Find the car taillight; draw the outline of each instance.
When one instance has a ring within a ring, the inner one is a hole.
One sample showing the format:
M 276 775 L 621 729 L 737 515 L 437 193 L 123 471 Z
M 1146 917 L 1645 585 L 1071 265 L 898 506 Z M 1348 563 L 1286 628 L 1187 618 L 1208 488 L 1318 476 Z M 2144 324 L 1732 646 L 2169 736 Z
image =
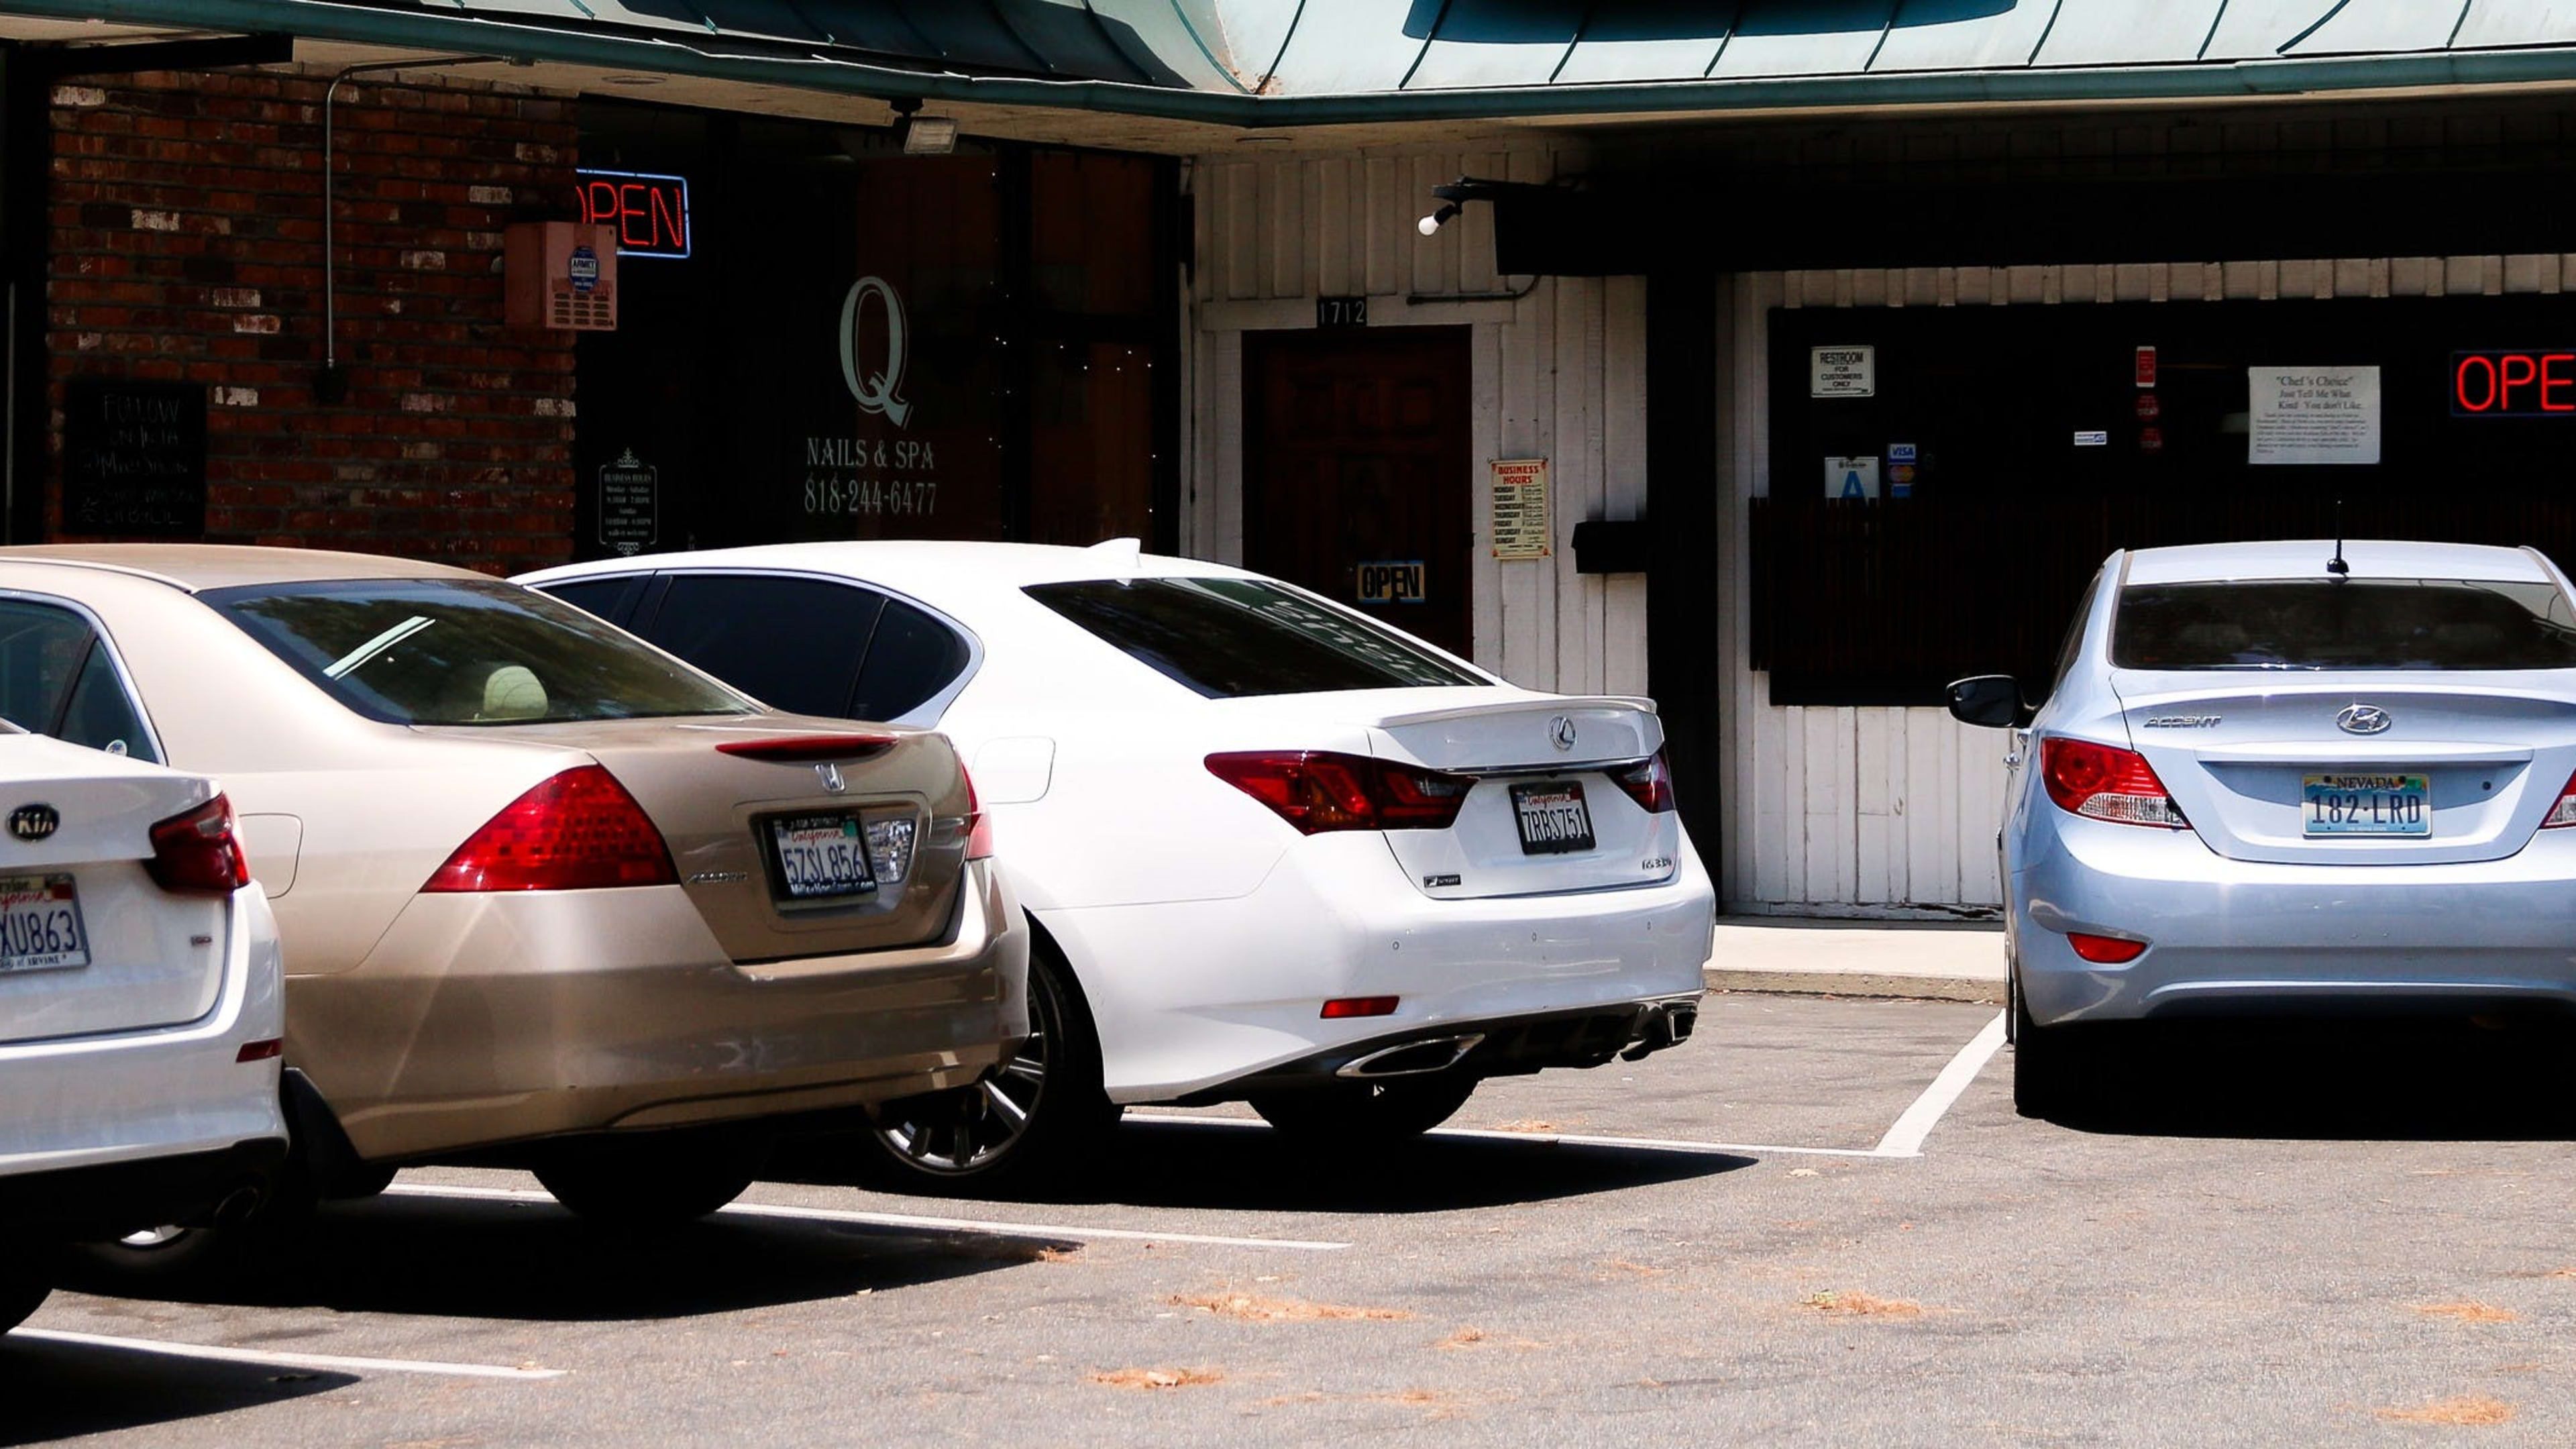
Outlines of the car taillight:
M 421 888 L 426 893 L 578 889 L 674 884 L 679 880 L 663 837 L 635 800 L 605 768 L 594 764 L 563 771 L 530 789 L 474 833 Z
M 1667 813 L 1675 810 L 1673 780 L 1665 751 L 1660 747 L 1650 759 L 1612 773 L 1611 779 L 1642 808 L 1650 813 Z
M 967 820 L 969 824 L 968 839 L 965 858 L 971 860 L 991 858 L 996 852 L 994 828 L 990 815 L 982 810 L 971 776 L 961 763 L 960 773 L 967 790 L 968 800 Z
M 206 804 L 151 826 L 149 837 L 154 854 L 145 864 L 153 879 L 165 890 L 230 893 L 250 883 L 251 871 L 234 830 L 234 817 L 227 797 L 219 793 Z
M 1319 751 L 1254 751 L 1210 754 L 1204 762 L 1212 773 L 1259 801 L 1303 834 L 1349 830 L 1441 829 L 1453 826 L 1475 778 L 1361 756 Z
M 2075 953 L 2085 961 L 2100 964 L 2123 964 L 2136 959 L 2147 949 L 2147 942 L 2085 933 L 2071 933 L 2067 937 Z
M 2041 769 L 2043 784 L 2051 799 L 2062 809 L 2086 817 L 2127 824 L 2182 828 L 2189 824 L 2145 758 L 2133 751 L 2080 740 L 2052 737 L 2041 741 Z
M 2572 777 L 2563 788 L 2550 811 L 2541 824 L 2541 828 L 2557 828 L 2576 825 L 2576 777 Z

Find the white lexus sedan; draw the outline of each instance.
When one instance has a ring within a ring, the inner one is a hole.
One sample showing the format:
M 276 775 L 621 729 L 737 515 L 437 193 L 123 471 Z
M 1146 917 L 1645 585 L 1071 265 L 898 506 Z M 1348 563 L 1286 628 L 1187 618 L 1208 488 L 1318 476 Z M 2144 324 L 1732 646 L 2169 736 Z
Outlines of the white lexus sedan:
M 0 1331 L 20 1322 L 46 1295 L 39 1247 L 50 1241 L 112 1239 L 162 1225 L 236 1221 L 260 1205 L 288 1151 L 279 1084 L 283 1002 L 279 944 L 263 892 L 251 880 L 227 798 L 207 778 L 0 726 L 0 1099 Z M 26 707 L 45 686 L 29 670 L 0 675 L 0 706 Z M 51 700 L 59 711 L 85 708 L 76 686 Z
M 2468 1015 L 2512 1006 L 2576 1007 L 2576 666 L 2576 605 L 2567 578 L 2538 551 L 2450 544 L 2320 540 L 2150 549 L 2113 554 L 2088 592 L 2051 685 L 2026 689 L 2004 675 L 1952 684 L 1951 710 L 1966 722 L 2019 729 L 2002 833 L 2017 1101 L 2027 1114 L 2053 1113 L 2088 1095 L 2100 1024 L 2185 1015 L 2311 1015 L 2359 1008 Z
M 882 1112 L 874 1142 L 879 1176 L 918 1187 L 1014 1175 L 1064 1160 L 1128 1104 L 1248 1101 L 1278 1128 L 1352 1146 L 1435 1127 L 1487 1077 L 1635 1058 L 1682 1041 L 1693 1027 L 1713 925 L 1714 891 L 1677 818 L 1660 725 L 1649 700 L 1528 692 L 1353 610 L 1240 568 L 1148 555 L 1124 540 L 1091 548 L 885 541 L 803 544 L 600 562 L 538 572 L 521 580 L 619 624 L 778 708 L 939 729 L 957 740 L 1034 925 L 1030 1044 L 972 1092 L 919 1097 Z

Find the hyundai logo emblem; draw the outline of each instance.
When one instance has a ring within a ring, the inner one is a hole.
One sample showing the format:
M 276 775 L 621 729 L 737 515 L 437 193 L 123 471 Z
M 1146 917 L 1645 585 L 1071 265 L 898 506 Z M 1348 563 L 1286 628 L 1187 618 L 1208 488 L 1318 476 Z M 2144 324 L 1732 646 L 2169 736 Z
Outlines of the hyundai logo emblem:
M 48 804 L 39 803 L 22 806 L 12 811 L 8 817 L 8 829 L 13 836 L 23 841 L 33 842 L 44 840 L 56 832 L 60 823 L 59 811 Z
M 1576 742 L 1577 734 L 1576 725 L 1570 717 L 1559 715 L 1549 721 L 1548 731 L 1554 746 L 1560 751 L 1570 751 Z
M 831 762 L 816 764 L 815 768 L 821 788 L 829 793 L 838 794 L 846 791 L 846 783 L 837 763 Z
M 2374 705 L 2356 703 L 2343 709 L 2336 718 L 2337 726 L 2345 732 L 2360 735 L 2374 735 L 2388 730 L 2393 723 L 2392 717 L 2383 709 Z

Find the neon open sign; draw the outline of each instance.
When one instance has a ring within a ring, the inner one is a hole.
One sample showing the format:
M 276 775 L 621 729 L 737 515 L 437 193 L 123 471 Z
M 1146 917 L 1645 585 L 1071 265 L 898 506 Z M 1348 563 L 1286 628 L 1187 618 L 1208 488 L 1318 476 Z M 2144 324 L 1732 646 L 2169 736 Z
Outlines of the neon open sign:
M 2530 417 L 2576 415 L 2576 351 L 2512 350 L 2455 351 L 2451 364 L 2451 411 L 2454 416 L 2499 417 Z
M 576 172 L 584 223 L 616 228 L 619 255 L 682 258 L 691 255 L 691 237 L 686 178 L 677 176 L 586 170 Z

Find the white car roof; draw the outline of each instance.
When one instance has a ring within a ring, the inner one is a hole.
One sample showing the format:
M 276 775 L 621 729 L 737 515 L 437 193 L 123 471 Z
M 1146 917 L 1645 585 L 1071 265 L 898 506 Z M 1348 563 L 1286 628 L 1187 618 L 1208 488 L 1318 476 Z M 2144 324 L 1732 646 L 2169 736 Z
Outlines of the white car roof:
M 1241 569 L 1203 561 L 1141 553 L 1135 540 L 1121 539 L 1086 548 L 1018 543 L 917 540 L 830 541 L 766 545 L 603 560 L 542 570 L 519 576 L 518 582 L 553 582 L 593 575 L 631 573 L 645 569 L 752 568 L 848 575 L 936 604 L 959 585 L 1016 590 L 1032 584 L 1104 578 L 1159 577 L 1257 577 Z
M 2141 549 L 2129 554 L 2126 583 L 2150 584 L 2269 579 L 2326 578 L 2326 562 L 2336 554 L 2334 539 L 2226 543 Z M 2547 582 L 2552 576 L 2544 564 L 2528 550 L 2482 545 L 2354 539 L 2342 542 L 2342 554 L 2353 578 L 2420 578 Z

